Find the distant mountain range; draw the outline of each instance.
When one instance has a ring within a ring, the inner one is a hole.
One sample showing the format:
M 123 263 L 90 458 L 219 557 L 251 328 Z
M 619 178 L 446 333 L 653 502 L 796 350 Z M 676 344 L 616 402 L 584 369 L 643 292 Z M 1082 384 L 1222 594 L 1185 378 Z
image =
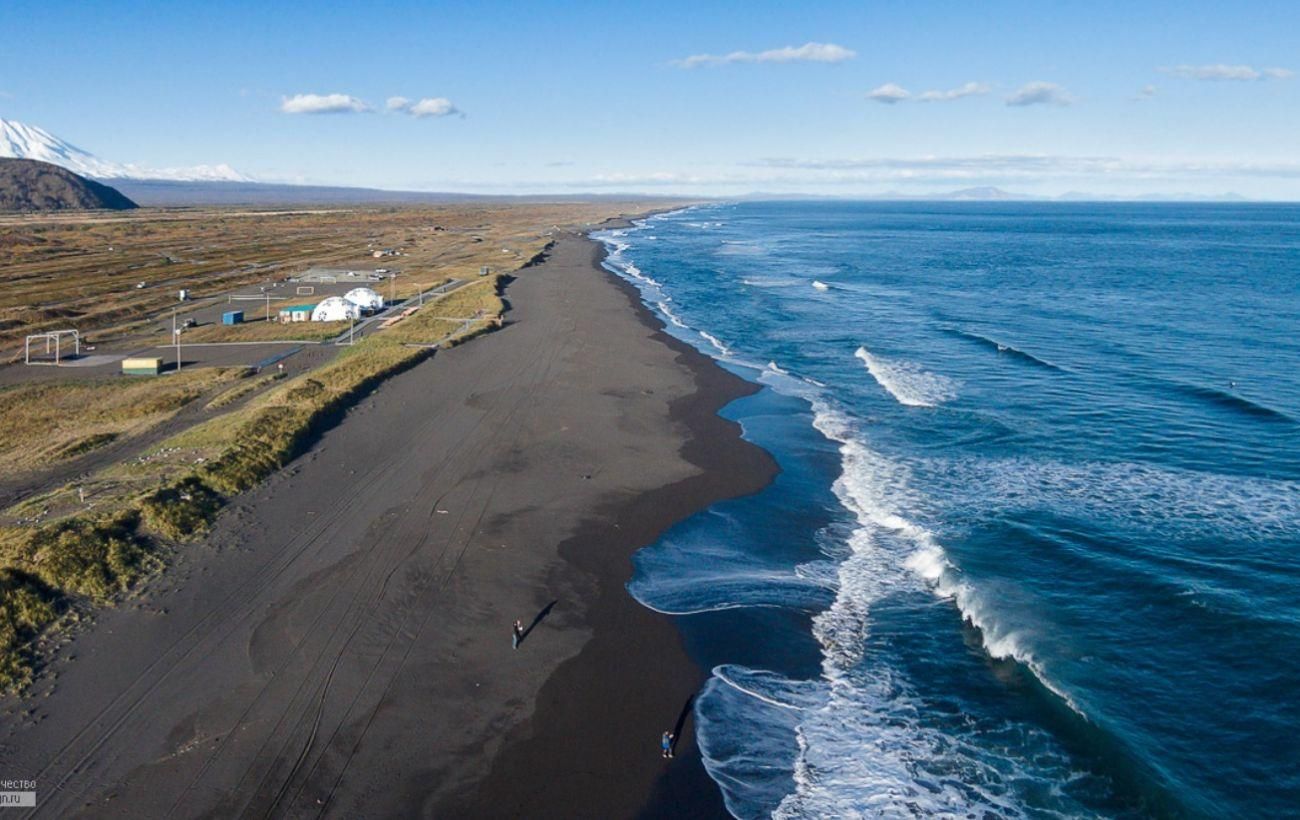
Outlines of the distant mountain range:
M 117 210 L 132 209 L 138 207 L 133 201 L 110 186 L 87 179 L 57 165 L 29 159 L 0 158 L 0 211 L 42 211 L 106 209 Z
M 0 158 L 32 159 L 57 165 L 86 177 L 97 179 L 147 179 L 151 180 L 249 182 L 253 181 L 227 165 L 203 165 L 185 168 L 158 169 L 104 160 L 49 133 L 42 128 L 0 118 Z
M 642 193 L 614 192 L 603 194 L 541 195 L 519 196 L 385 190 L 381 189 L 258 182 L 226 165 L 202 165 L 184 168 L 153 168 L 104 160 L 37 127 L 0 118 L 0 158 L 22 158 L 51 163 L 92 179 L 107 180 L 144 206 L 163 206 L 245 204 L 260 205 L 419 203 L 446 203 L 481 200 L 582 201 L 622 199 L 683 199 L 679 196 L 653 196 Z M 1233 202 L 1246 200 L 1238 194 L 1151 194 L 1128 196 L 1071 192 L 1054 197 L 1009 192 L 996 187 L 973 187 L 953 191 L 918 194 L 893 191 L 883 193 L 840 196 L 776 193 L 757 193 L 724 199 L 767 200 L 817 200 L 821 199 L 948 201 L 1180 201 Z

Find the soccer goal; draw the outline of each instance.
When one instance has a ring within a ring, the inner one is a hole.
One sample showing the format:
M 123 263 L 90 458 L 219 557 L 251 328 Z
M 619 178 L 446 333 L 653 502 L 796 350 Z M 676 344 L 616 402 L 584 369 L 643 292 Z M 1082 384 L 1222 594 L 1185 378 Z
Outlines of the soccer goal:
M 59 365 L 64 359 L 73 358 L 79 355 L 80 349 L 79 332 L 74 329 L 53 331 L 25 336 L 25 365 Z

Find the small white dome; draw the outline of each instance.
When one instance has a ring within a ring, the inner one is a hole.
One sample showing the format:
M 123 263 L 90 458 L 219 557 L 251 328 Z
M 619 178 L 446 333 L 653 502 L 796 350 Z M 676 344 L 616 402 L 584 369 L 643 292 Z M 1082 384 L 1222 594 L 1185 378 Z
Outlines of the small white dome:
M 357 287 L 347 292 L 343 298 L 358 305 L 365 310 L 377 310 L 383 307 L 384 301 L 381 295 L 371 288 L 363 287 Z
M 320 322 L 343 321 L 360 318 L 362 311 L 360 306 L 344 297 L 334 296 L 325 299 L 315 306 L 310 320 Z

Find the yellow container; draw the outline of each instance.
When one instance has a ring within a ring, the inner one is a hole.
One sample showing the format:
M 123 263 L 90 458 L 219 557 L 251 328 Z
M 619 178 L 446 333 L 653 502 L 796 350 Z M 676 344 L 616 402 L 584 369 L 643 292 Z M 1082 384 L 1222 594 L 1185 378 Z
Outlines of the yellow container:
M 161 371 L 162 365 L 162 358 L 142 357 L 140 358 L 127 358 L 122 361 L 122 373 L 129 375 L 156 375 Z

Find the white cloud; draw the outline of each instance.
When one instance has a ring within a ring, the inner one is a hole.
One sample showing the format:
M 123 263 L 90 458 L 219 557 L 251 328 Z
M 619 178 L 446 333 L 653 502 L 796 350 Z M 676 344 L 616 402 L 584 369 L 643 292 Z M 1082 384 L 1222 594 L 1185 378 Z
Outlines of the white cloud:
M 385 104 L 388 111 L 405 113 L 418 118 L 441 117 L 452 115 L 465 116 L 449 99 L 441 97 L 431 98 L 423 98 L 417 101 L 400 96 L 389 97 Z
M 435 98 L 423 98 L 409 106 L 410 115 L 421 118 L 430 117 L 442 117 L 461 113 L 449 99 L 439 97 Z
M 985 83 L 973 82 L 968 82 L 957 88 L 946 90 L 932 90 L 926 91 L 917 96 L 917 100 L 923 102 L 942 102 L 953 101 L 964 97 L 985 95 L 991 92 L 991 86 Z
M 1006 105 L 1021 107 L 1035 105 L 1050 105 L 1065 106 L 1073 103 L 1074 99 L 1065 89 L 1056 84 L 1047 82 L 1038 81 L 1027 83 L 1006 99 Z
M 1137 93 L 1133 99 L 1135 101 L 1142 101 L 1150 99 L 1154 97 L 1158 94 L 1158 87 L 1152 84 L 1147 84 L 1138 89 Z
M 298 94 L 288 97 L 282 97 L 280 108 L 282 112 L 292 114 L 360 113 L 372 111 L 371 106 L 358 98 L 341 93 L 323 94 Z
M 885 104 L 894 104 L 910 99 L 920 102 L 949 102 L 971 96 L 978 96 L 990 93 L 992 87 L 986 83 L 968 82 L 959 87 L 945 90 L 927 90 L 914 97 L 904 88 L 894 83 L 887 83 L 874 89 L 867 94 L 868 99 Z
M 692 69 L 700 66 L 738 63 L 782 63 L 803 62 L 840 63 L 854 58 L 857 54 L 853 50 L 834 44 L 809 42 L 801 46 L 790 46 L 758 52 L 736 51 L 723 55 L 700 54 L 673 61 L 673 64 L 681 68 Z
M 892 83 L 887 83 L 874 89 L 867 94 L 868 99 L 878 102 L 891 105 L 907 99 L 911 96 L 907 90 L 896 84 Z
M 1294 72 L 1288 69 L 1276 67 L 1260 68 L 1242 64 L 1235 65 L 1225 64 L 1190 65 L 1184 64 L 1158 68 L 1160 72 L 1186 79 L 1209 81 L 1228 81 L 1249 82 L 1270 79 L 1287 79 L 1294 76 Z

